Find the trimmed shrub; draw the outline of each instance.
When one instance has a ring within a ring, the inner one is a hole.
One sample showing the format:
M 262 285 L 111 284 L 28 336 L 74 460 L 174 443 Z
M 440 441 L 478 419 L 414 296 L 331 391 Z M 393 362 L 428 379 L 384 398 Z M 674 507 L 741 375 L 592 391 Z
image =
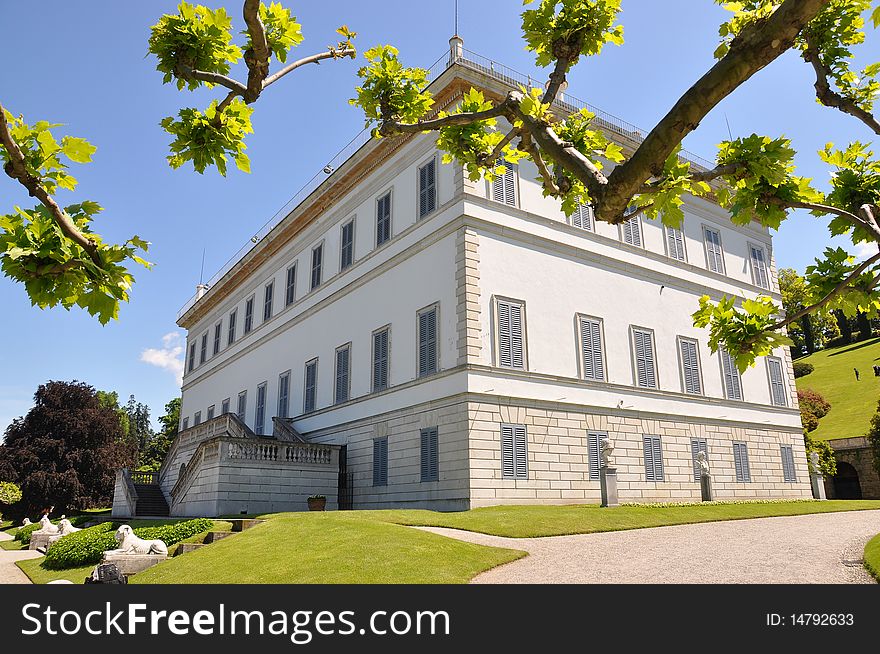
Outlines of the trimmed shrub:
M 57 541 L 47 552 L 43 565 L 46 569 L 57 570 L 83 566 L 100 563 L 104 552 L 108 550 L 116 549 L 118 545 L 115 539 L 115 532 L 120 523 L 106 522 L 65 536 Z M 151 527 L 134 528 L 134 534 L 146 540 L 160 539 L 170 546 L 192 536 L 210 530 L 214 524 L 212 520 L 201 518 L 178 523 Z
M 808 375 L 814 371 L 814 365 L 804 362 L 799 362 L 795 361 L 793 364 L 793 369 L 795 378 L 799 378 Z
M 19 527 L 15 536 L 14 539 L 19 541 L 26 545 L 30 543 L 32 532 L 39 530 L 41 527 L 40 523 L 36 522 L 26 526 Z
M 0 482 L 0 504 L 10 505 L 20 501 L 22 497 L 21 489 L 15 484 L 11 482 Z

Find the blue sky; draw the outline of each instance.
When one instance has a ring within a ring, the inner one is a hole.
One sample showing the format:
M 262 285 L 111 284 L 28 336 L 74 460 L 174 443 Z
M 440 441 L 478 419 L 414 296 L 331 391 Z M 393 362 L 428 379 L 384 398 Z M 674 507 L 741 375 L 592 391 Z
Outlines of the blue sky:
M 203 108 L 217 92 L 178 93 L 171 85 L 163 86 L 153 58 L 145 56 L 149 28 L 163 12 L 173 12 L 177 3 L 163 0 L 136 3 L 105 0 L 4 2 L 0 101 L 14 113 L 65 124 L 64 132 L 87 138 L 98 147 L 94 162 L 71 171 L 81 182 L 75 193 L 60 191 L 62 205 L 91 198 L 105 207 L 94 228 L 107 238 L 118 241 L 137 234 L 153 243 L 148 259 L 157 264 L 152 271 L 137 271 L 131 302 L 122 308 L 120 320 L 104 327 L 82 311 L 32 309 L 22 287 L 0 277 L 0 333 L 6 346 L 0 371 L 0 430 L 28 409 L 36 386 L 48 380 L 81 380 L 126 398 L 131 393 L 151 407 L 154 421 L 167 401 L 177 395 L 183 333 L 174 323 L 178 308 L 193 294 L 205 249 L 205 279 L 209 278 L 363 126 L 362 114 L 347 103 L 357 83 L 357 63 L 346 60 L 300 70 L 270 88 L 254 107 L 254 133 L 246 140 L 253 167 L 250 176 L 233 170 L 226 179 L 211 171 L 202 176 L 185 167 L 174 172 L 164 163 L 169 139 L 157 123 L 186 105 Z M 623 0 L 626 44 L 579 64 L 570 76 L 570 93 L 643 128 L 650 128 L 712 64 L 718 28 L 726 13 L 708 0 Z M 729 134 L 744 136 L 753 132 L 789 136 L 798 150 L 799 173 L 825 183 L 827 170 L 814 154 L 828 141 L 870 140 L 870 133 L 855 120 L 815 104 L 810 68 L 794 53 L 787 53 L 718 106 L 684 144 L 690 151 L 714 159 L 715 145 Z M 334 29 L 344 22 L 359 33 L 355 43 L 361 51 L 380 43 L 396 44 L 407 64 L 428 66 L 446 51 L 453 28 L 453 0 L 419 3 L 388 0 L 370 3 L 341 0 L 337 2 L 287 3 L 302 23 L 305 39 L 297 54 L 312 54 L 335 40 Z M 467 48 L 542 79 L 524 48 L 519 28 L 520 0 L 460 0 L 460 32 Z M 803 269 L 829 241 L 824 221 L 798 214 L 785 223 L 775 240 L 778 265 Z M 30 206 L 26 193 L 9 179 L 0 175 L 0 210 L 7 212 L 15 204 Z M 865 61 L 880 60 L 879 40 L 869 33 L 870 43 L 860 49 Z M 240 0 L 204 4 L 226 7 L 241 29 Z

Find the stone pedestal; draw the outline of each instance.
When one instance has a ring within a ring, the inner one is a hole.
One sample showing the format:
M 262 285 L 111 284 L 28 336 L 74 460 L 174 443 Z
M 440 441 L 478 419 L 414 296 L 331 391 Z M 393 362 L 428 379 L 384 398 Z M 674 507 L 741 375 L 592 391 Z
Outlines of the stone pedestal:
M 32 532 L 29 547 L 30 550 L 35 550 L 40 548 L 45 550 L 48 546 L 52 537 L 60 535 L 56 534 Z
M 820 474 L 815 472 L 811 472 L 810 475 L 813 497 L 815 499 L 826 500 L 826 495 L 823 476 Z
M 600 470 L 601 507 L 614 507 L 619 506 L 617 480 L 616 468 L 611 468 L 601 467 Z
M 713 501 L 712 479 L 710 474 L 701 474 L 701 501 Z
M 112 563 L 116 565 L 121 574 L 128 576 L 133 575 L 164 561 L 168 558 L 166 554 L 124 554 L 107 551 L 103 557 L 103 563 Z

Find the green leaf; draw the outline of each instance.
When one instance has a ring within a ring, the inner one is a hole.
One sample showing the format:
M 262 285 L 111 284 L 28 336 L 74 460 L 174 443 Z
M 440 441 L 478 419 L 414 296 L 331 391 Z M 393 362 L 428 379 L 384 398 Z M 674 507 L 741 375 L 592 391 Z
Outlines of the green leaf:
M 95 152 L 97 148 L 84 139 L 77 137 L 66 136 L 62 138 L 61 150 L 68 158 L 77 163 L 87 163 L 92 160 L 92 156 Z

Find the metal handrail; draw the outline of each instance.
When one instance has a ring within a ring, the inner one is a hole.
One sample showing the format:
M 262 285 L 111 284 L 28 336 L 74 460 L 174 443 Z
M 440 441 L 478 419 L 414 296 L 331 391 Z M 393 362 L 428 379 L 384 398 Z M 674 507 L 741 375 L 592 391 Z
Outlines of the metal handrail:
M 365 128 L 337 153 L 329 161 L 322 171 L 318 172 L 259 229 L 249 242 L 245 243 L 205 284 L 208 289 L 212 288 L 277 226 L 325 182 L 332 178 L 333 173 L 361 148 L 371 140 L 371 129 Z M 472 51 L 462 49 L 463 57 L 452 58 L 447 50 L 428 69 L 428 83 L 434 81 L 454 63 L 488 74 L 497 80 L 512 86 L 540 84 L 539 80 Z M 585 108 L 595 114 L 599 125 L 637 142 L 642 142 L 644 132 L 637 127 L 618 117 L 601 110 L 565 92 L 561 94 L 554 104 L 569 113 Z M 715 167 L 712 162 L 686 150 L 680 150 L 679 159 L 692 163 L 703 171 Z M 178 311 L 176 320 L 180 320 L 203 295 L 197 292 Z

